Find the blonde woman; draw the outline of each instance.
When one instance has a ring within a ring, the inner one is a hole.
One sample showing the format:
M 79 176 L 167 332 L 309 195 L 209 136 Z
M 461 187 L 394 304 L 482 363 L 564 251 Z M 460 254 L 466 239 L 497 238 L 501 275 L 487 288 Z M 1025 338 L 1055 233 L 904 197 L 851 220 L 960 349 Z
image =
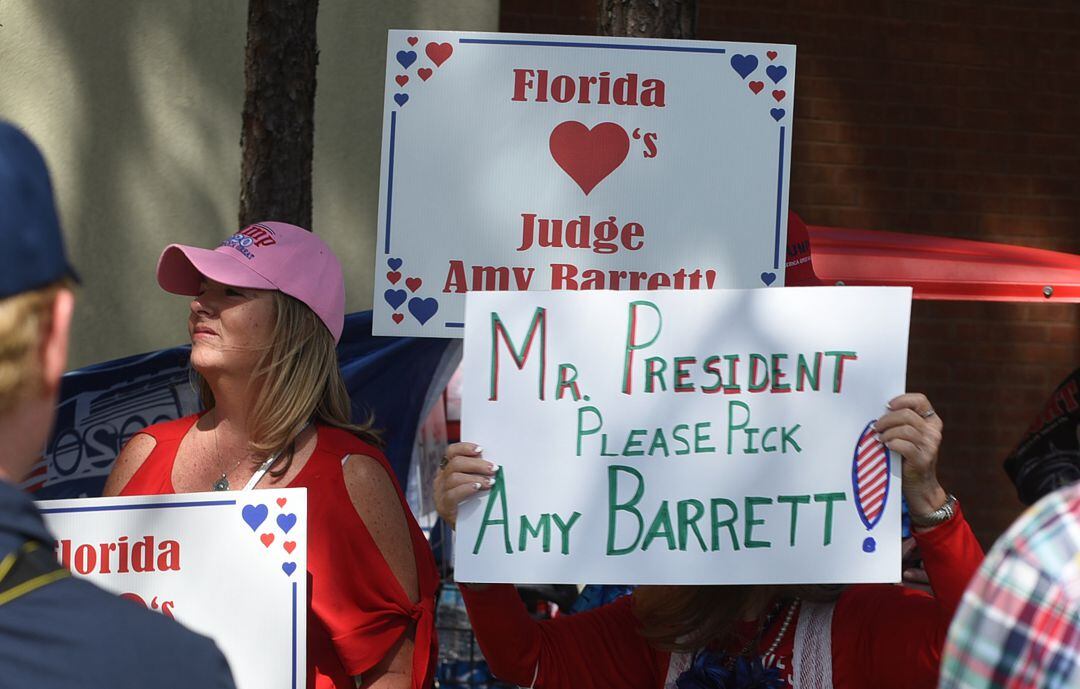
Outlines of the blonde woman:
M 340 263 L 323 241 L 301 227 L 266 221 L 243 229 L 212 250 L 180 245 L 167 246 L 158 263 L 159 285 L 168 292 L 193 296 L 187 325 L 192 345 L 190 360 L 206 412 L 149 427 L 131 439 L 119 456 L 105 487 L 106 495 L 142 495 L 256 488 L 307 487 L 309 495 L 308 563 L 311 593 L 308 627 L 308 688 L 424 688 L 432 682 L 435 641 L 433 623 L 434 595 L 438 580 L 433 558 L 369 426 L 352 424 L 350 401 L 339 372 L 335 346 L 344 325 L 344 288 Z

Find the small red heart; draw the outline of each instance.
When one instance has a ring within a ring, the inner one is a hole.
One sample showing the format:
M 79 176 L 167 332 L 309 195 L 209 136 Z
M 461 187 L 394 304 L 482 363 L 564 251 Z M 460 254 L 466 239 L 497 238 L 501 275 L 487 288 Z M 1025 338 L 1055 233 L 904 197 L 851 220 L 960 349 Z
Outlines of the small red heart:
M 429 59 L 438 67 L 442 65 L 451 55 L 453 51 L 453 46 L 449 43 L 437 43 L 431 42 L 426 45 L 425 52 Z
M 404 318 L 404 315 L 400 313 L 394 313 L 391 317 L 394 322 L 398 324 L 400 324 Z
M 549 138 L 549 149 L 554 160 L 578 185 L 586 195 L 625 161 L 630 148 L 630 138 L 620 125 L 610 122 L 601 123 L 590 129 L 579 121 L 567 121 L 555 126 Z
M 786 94 L 785 90 L 773 90 L 772 95 L 777 102 L 781 101 L 785 98 Z
M 756 94 L 760 93 L 764 87 L 764 83 L 761 81 L 751 81 L 748 85 L 751 91 Z
M 291 554 L 294 550 L 296 546 L 296 541 L 287 541 L 283 543 L 283 547 L 287 553 Z
M 770 61 L 775 59 L 778 55 L 777 51 L 767 51 L 767 53 L 766 54 Z
M 387 278 L 391 284 L 396 284 L 401 278 L 401 273 L 397 271 L 390 271 L 386 274 Z
M 269 547 L 272 543 L 274 541 L 275 537 L 273 533 L 265 533 L 260 536 L 260 540 L 261 540 L 265 547 Z
M 278 505 L 278 506 L 283 508 L 287 502 L 287 498 L 281 497 L 283 498 L 278 498 L 276 501 Z
M 412 46 L 416 45 L 418 41 L 418 37 L 413 36 L 407 38 L 407 42 Z
M 409 81 L 409 77 L 406 75 L 398 75 L 395 79 L 397 83 L 400 87 L 404 87 L 407 83 Z
M 406 279 L 405 283 L 409 290 L 414 293 L 420 288 L 422 284 L 422 278 L 411 277 Z
M 433 72 L 430 68 L 419 68 L 417 71 L 417 75 L 424 81 L 426 81 L 432 76 Z

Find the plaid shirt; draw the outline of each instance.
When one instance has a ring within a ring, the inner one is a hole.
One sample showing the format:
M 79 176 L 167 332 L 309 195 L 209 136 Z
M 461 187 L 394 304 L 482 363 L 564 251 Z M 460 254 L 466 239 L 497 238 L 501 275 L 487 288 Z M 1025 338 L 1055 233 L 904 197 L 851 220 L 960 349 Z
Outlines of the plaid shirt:
M 968 588 L 949 632 L 943 658 L 940 689 L 995 687 L 1005 689 L 1037 687 L 1041 689 L 1080 687 L 1080 484 L 1058 490 L 1040 501 L 1019 519 L 994 546 Z

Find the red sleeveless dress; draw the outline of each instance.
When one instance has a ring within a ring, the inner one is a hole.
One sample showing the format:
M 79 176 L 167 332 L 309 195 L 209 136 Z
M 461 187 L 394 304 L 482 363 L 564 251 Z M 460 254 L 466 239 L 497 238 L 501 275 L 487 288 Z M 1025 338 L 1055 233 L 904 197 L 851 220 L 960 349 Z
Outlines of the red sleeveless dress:
M 354 676 L 366 673 L 387 654 L 413 621 L 416 625 L 412 686 L 416 689 L 432 686 L 437 647 L 434 625 L 434 598 L 439 576 L 427 541 L 412 515 L 387 460 L 379 450 L 342 429 L 317 424 L 317 442 L 311 457 L 288 487 L 308 488 L 308 552 L 309 596 L 307 672 L 308 689 L 355 689 Z M 406 516 L 416 561 L 420 598 L 416 605 L 410 602 L 354 507 L 343 479 L 342 460 L 350 453 L 372 457 L 384 467 L 393 482 Z M 122 491 L 121 495 L 175 494 L 171 479 L 176 453 L 180 442 L 199 417 L 193 415 L 151 426 L 141 431 L 156 439 L 157 445 Z

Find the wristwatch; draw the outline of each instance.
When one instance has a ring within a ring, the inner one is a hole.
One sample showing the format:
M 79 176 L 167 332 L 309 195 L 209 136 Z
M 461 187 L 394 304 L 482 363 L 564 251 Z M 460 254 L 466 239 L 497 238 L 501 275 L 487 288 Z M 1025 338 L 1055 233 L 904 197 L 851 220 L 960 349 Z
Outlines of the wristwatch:
M 909 513 L 911 523 L 915 526 L 924 528 L 936 526 L 948 521 L 954 516 L 956 508 L 957 499 L 953 494 L 948 494 L 946 502 L 939 508 L 927 514 L 919 515 L 913 513 Z

